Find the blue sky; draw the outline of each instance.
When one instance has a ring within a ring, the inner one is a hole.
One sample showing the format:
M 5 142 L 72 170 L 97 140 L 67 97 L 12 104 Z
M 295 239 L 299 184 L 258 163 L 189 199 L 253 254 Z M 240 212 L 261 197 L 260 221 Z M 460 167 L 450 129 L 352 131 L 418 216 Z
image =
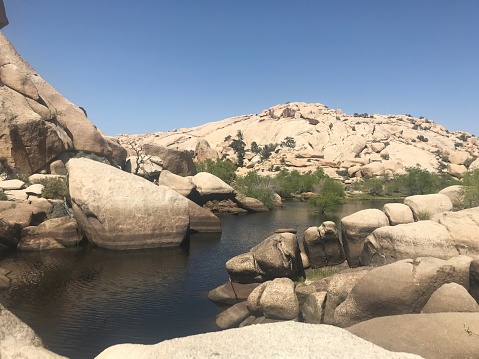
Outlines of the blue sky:
M 259 112 L 271 106 L 289 101 L 319 102 L 348 113 L 409 114 L 426 117 L 446 126 L 450 131 L 463 130 L 479 136 L 479 0 L 328 0 L 240 0 L 140 0 L 135 2 L 120 0 L 4 0 L 10 23 L 3 31 L 19 52 L 41 75 L 71 101 L 87 110 L 90 119 L 106 134 L 157 132 L 193 126 L 234 116 Z

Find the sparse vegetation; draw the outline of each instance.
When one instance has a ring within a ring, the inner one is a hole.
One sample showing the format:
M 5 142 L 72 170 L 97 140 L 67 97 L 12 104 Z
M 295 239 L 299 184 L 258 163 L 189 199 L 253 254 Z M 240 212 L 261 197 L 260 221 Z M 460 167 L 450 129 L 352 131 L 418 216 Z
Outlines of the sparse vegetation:
M 324 177 L 316 188 L 316 194 L 308 200 L 308 204 L 318 208 L 321 213 L 325 213 L 327 209 L 328 210 L 336 208 L 340 205 L 345 194 L 343 184 L 329 177 Z
M 353 185 L 354 189 L 359 190 L 374 196 L 399 197 L 403 197 L 413 195 L 418 195 L 435 193 L 448 186 L 461 183 L 448 175 L 432 173 L 418 166 L 406 168 L 406 174 L 400 175 L 376 177 L 368 178 Z
M 418 135 L 417 138 L 418 140 L 424 142 L 428 142 L 428 138 L 427 138 L 422 135 Z
M 463 179 L 464 191 L 464 208 L 470 208 L 479 206 L 479 170 L 474 170 L 474 171 L 466 173 Z
M 242 167 L 244 163 L 245 149 L 246 145 L 244 141 L 242 140 L 244 139 L 241 130 L 238 130 L 237 133 L 236 139 L 233 140 L 229 146 L 233 149 L 238 158 L 238 167 Z
M 228 184 L 230 184 L 235 180 L 236 176 L 235 171 L 236 171 L 236 167 L 231 161 L 217 158 L 214 162 L 212 159 L 207 159 L 200 163 L 196 164 L 197 172 L 208 172 L 218 177 Z
M 416 216 L 417 218 L 417 220 L 430 220 L 431 218 L 431 213 L 429 211 L 425 210 L 423 211 L 419 211 Z
M 295 142 L 294 138 L 288 136 L 280 143 L 281 147 L 285 147 L 294 148 L 296 145 L 296 140 Z
M 341 271 L 340 267 L 336 266 L 327 266 L 325 267 L 311 269 L 307 269 L 305 272 L 305 276 L 306 275 L 305 281 L 317 281 L 322 279 L 333 275 Z
M 37 182 L 44 186 L 42 193 L 42 198 L 55 199 L 64 199 L 69 197 L 69 192 L 67 184 L 65 179 L 60 178 L 52 178 L 50 179 L 43 179 Z
M 0 190 L 0 201 L 4 201 L 8 199 L 6 195 L 3 191 L 4 190 Z
M 232 184 L 236 191 L 250 197 L 256 198 L 265 204 L 265 206 L 271 209 L 273 206 L 273 197 L 277 190 L 278 186 L 277 182 L 274 178 L 267 176 L 262 176 L 254 171 L 249 171 L 245 176 L 241 177 L 237 177 L 233 184 Z

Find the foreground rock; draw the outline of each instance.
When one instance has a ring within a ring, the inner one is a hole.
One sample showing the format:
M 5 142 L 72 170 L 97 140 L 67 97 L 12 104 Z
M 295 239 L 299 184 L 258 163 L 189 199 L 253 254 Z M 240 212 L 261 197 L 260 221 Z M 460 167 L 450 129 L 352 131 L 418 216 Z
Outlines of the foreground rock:
M 121 344 L 110 347 L 98 355 L 97 359 L 121 358 L 128 359 L 140 358 L 144 359 L 163 358 L 218 358 L 227 359 L 260 358 L 287 358 L 310 359 L 319 357 L 335 359 L 352 358 L 358 358 L 381 359 L 385 358 L 396 359 L 412 359 L 421 357 L 411 354 L 390 352 L 355 336 L 343 329 L 330 326 L 315 325 L 291 322 L 255 325 L 237 329 L 231 329 L 219 332 L 208 333 L 165 341 L 154 345 Z
M 422 309 L 422 313 L 460 312 L 479 312 L 479 305 L 463 286 L 456 283 L 447 283 L 443 285 L 433 293 L 426 304 Z
M 346 300 L 337 307 L 334 314 L 334 324 L 343 328 L 375 317 L 404 314 L 419 313 L 426 304 L 432 294 L 445 283 L 455 282 L 467 289 L 469 288 L 469 268 L 472 258 L 465 256 L 457 256 L 447 261 L 430 257 L 413 260 L 407 259 L 373 269 L 362 277 L 347 296 Z
M 419 314 L 397 315 L 372 319 L 347 328 L 349 332 L 386 349 L 393 351 L 403 351 L 416 354 L 428 359 L 441 359 L 445 358 L 454 359 L 477 358 L 479 351 L 479 313 L 435 313 L 433 314 Z
M 388 217 L 381 211 L 377 209 L 365 209 L 345 217 L 341 221 L 342 239 L 346 257 L 350 266 L 355 267 L 360 265 L 360 261 L 359 258 L 363 249 L 364 242 L 367 236 L 372 233 L 375 229 L 389 225 Z
M 318 227 L 311 227 L 306 230 L 304 234 L 304 241 L 303 241 L 307 255 L 308 255 L 309 263 L 312 268 L 317 268 L 326 266 L 339 264 L 345 261 L 345 258 L 335 223 L 331 221 L 326 221 Z
M 445 227 L 448 231 L 459 253 L 475 257 L 479 257 L 479 207 L 475 207 L 473 208 L 467 209 L 455 212 L 444 212 L 436 215 L 433 219 Z
M 44 348 L 41 339 L 37 336 L 33 330 L 13 314 L 6 309 L 0 304 L 0 357 L 3 358 L 40 359 L 56 359 L 65 358 L 65 357 L 58 355 Z
M 403 259 L 430 256 L 442 259 L 447 259 L 458 255 L 459 254 L 449 233 L 445 227 L 433 221 L 427 220 L 407 224 L 403 224 L 378 228 L 367 237 L 360 259 L 361 264 L 366 265 L 382 265 L 394 262 Z
M 296 275 L 302 271 L 302 262 L 297 238 L 295 234 L 289 233 L 278 233 L 267 238 L 259 244 L 251 249 L 250 252 L 239 255 L 227 261 L 226 268 L 232 280 L 242 283 L 248 283 L 256 281 L 264 281 L 270 279 L 281 277 L 287 277 Z
M 69 186 L 74 216 L 89 240 L 100 247 L 111 249 L 125 249 L 148 248 L 180 245 L 187 234 L 189 223 L 188 200 L 176 192 L 164 186 L 157 186 L 147 180 L 101 163 L 82 158 L 70 160 L 67 165 L 69 172 Z
M 404 200 L 404 204 L 408 205 L 411 209 L 413 211 L 414 217 L 417 220 L 431 219 L 433 215 L 444 212 L 453 210 L 453 205 L 449 197 L 443 194 L 429 194 L 427 195 L 417 195 L 406 197 Z

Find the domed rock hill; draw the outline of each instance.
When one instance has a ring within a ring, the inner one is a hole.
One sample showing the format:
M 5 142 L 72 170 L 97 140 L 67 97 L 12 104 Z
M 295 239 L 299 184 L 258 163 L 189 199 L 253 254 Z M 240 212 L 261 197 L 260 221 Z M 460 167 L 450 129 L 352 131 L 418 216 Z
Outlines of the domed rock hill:
M 409 115 L 347 114 L 337 109 L 331 109 L 319 103 L 310 104 L 298 102 L 274 106 L 258 114 L 244 115 L 205 124 L 197 127 L 175 129 L 171 131 L 136 135 L 117 135 L 123 145 L 134 142 L 140 145 L 153 144 L 188 151 L 194 151 L 197 162 L 206 158 L 225 157 L 236 163 L 239 158 L 231 146 L 240 131 L 246 146 L 242 171 L 253 169 L 266 173 L 277 171 L 281 168 L 297 169 L 301 172 L 313 170 L 320 166 L 330 175 L 336 177 L 340 174 L 351 177 L 373 176 L 385 173 L 401 173 L 405 167 L 418 165 L 432 172 L 446 172 L 460 179 L 467 168 L 479 168 L 479 161 L 475 161 L 479 154 L 479 138 L 465 132 L 450 132 L 444 127 L 424 117 L 417 118 Z M 254 148 L 256 144 L 260 149 L 269 144 L 277 144 L 269 157 L 263 156 Z

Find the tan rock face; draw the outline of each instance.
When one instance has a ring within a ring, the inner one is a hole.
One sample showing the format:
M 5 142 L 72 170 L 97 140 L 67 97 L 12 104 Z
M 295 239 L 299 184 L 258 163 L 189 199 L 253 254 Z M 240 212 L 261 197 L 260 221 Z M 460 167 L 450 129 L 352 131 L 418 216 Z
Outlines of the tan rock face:
M 133 139 L 145 144 L 150 143 L 162 146 L 187 150 L 195 150 L 198 143 L 206 140 L 211 147 L 217 151 L 218 157 L 225 156 L 234 163 L 237 159 L 225 138 L 236 135 L 238 130 L 242 130 L 247 152 L 254 141 L 261 147 L 273 143 L 280 144 L 287 136 L 295 139 L 294 149 L 280 148 L 267 160 L 253 161 L 248 156 L 244 166 L 259 171 L 269 171 L 272 166 L 286 167 L 304 172 L 313 170 L 317 167 L 348 168 L 354 165 L 366 165 L 370 162 L 378 162 L 384 164 L 384 172 L 388 174 L 403 173 L 405 167 L 418 166 L 437 173 L 440 163 L 456 162 L 461 163 L 479 152 L 477 139 L 473 136 L 463 144 L 461 151 L 455 151 L 455 143 L 460 141 L 460 133 L 446 132 L 445 128 L 429 120 L 397 115 L 376 115 L 366 118 L 344 114 L 339 110 L 328 109 L 323 105 L 297 102 L 274 106 L 258 114 L 238 116 L 189 129 L 185 128 L 163 133 L 131 136 L 122 135 L 119 140 L 123 142 Z M 383 174 L 381 168 L 370 175 Z M 446 159 L 450 153 L 452 159 Z
M 415 219 L 420 220 L 426 219 L 430 219 L 436 214 L 446 211 L 451 211 L 453 207 L 452 203 L 448 196 L 441 194 L 430 194 L 426 195 L 417 195 L 406 197 L 404 200 L 404 204 L 408 205 L 413 212 Z
M 445 227 L 433 221 L 426 220 L 407 224 L 400 224 L 396 226 L 390 226 L 379 228 L 372 232 L 367 238 L 364 244 L 364 248 L 360 257 L 361 264 L 366 265 L 382 265 L 403 259 L 430 256 L 442 259 L 447 259 L 458 255 L 458 252 L 449 233 Z
M 366 209 L 345 217 L 341 221 L 342 239 L 345 252 L 349 265 L 354 267 L 360 264 L 359 259 L 367 236 L 372 233 L 375 229 L 386 226 L 389 226 L 389 221 L 386 215 L 381 211 L 377 209 Z
M 414 220 L 413 214 L 409 206 L 399 203 L 388 203 L 383 206 L 383 211 L 389 219 L 390 225 L 394 226 L 400 224 L 412 223 Z
M 57 91 L 40 77 L 18 54 L 6 38 L 0 33 L 0 81 L 4 84 L 0 88 L 0 95 L 2 102 L 0 109 L 0 143 L 0 157 L 5 157 L 9 166 L 21 172 L 32 173 L 45 166 L 63 152 L 69 150 L 80 150 L 94 153 L 110 158 L 112 153 L 108 144 L 97 129 L 86 117 L 83 111 L 60 95 Z
M 188 200 L 174 191 L 164 186 L 157 186 L 150 182 L 137 176 L 127 173 L 108 165 L 82 158 L 70 160 L 67 165 L 69 173 L 69 186 L 75 218 L 89 240 L 101 247 L 112 249 L 124 249 L 147 248 L 166 246 L 175 246 L 181 244 L 187 233 L 189 223 L 188 206 Z M 95 181 L 90 180 L 95 177 Z

